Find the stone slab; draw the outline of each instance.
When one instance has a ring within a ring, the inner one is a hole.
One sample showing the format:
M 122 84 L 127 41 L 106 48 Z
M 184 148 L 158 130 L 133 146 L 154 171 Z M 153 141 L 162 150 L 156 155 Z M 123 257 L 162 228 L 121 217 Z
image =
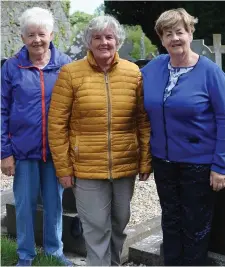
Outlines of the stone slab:
M 162 235 L 162 231 L 155 228 L 155 229 L 149 236 L 134 244 L 130 246 L 129 251 L 129 262 L 132 262 L 136 264 L 143 264 L 149 266 L 162 266 L 164 265 L 163 260 L 163 254 Z M 211 252 L 208 252 L 208 255 L 207 266 L 225 266 L 225 256 L 223 255 Z
M 225 210 L 224 206 L 225 200 L 225 189 L 222 190 L 216 193 L 216 200 L 214 214 L 212 222 L 212 227 L 210 245 L 209 247 L 212 252 L 221 254 L 225 256 Z
M 7 189 L 9 190 L 5 190 L 0 193 L 1 195 L 1 207 L 3 207 L 8 203 L 14 203 L 14 199 L 13 190 L 11 189 Z
M 129 248 L 129 256 L 128 258 L 129 262 L 133 262 L 136 264 L 142 264 L 148 266 L 163 266 L 163 258 L 160 254 L 160 245 L 162 242 L 162 234 L 161 229 L 156 229 L 156 230 L 152 232 L 149 236 L 134 244 Z
M 126 228 L 127 238 L 125 242 L 123 251 L 122 256 L 122 263 L 126 262 L 128 259 L 129 247 L 133 244 L 137 242 L 150 235 L 151 231 L 158 229 L 160 226 L 161 216 L 154 218 L 138 225 L 131 227 Z M 73 218 L 78 215 L 76 213 L 64 212 L 63 215 L 63 235 L 62 239 L 64 243 L 64 252 L 76 253 L 80 256 L 86 257 L 86 253 L 85 242 L 83 236 L 77 237 L 79 238 L 74 238 L 71 233 L 71 226 Z M 8 233 L 14 237 L 16 237 L 15 211 L 15 206 L 12 204 L 7 204 L 6 207 L 7 214 L 6 221 L 7 229 Z M 42 245 L 42 236 L 43 228 L 42 224 L 43 216 L 41 207 L 39 206 L 37 210 L 36 220 L 35 235 L 36 242 L 38 245 Z
M 130 246 L 150 235 L 155 229 L 159 229 L 160 228 L 161 216 L 160 216 L 153 218 L 134 226 L 127 227 L 125 230 L 127 237 L 124 244 L 123 248 L 122 257 L 122 261 L 123 263 L 127 261 L 128 261 L 129 249 Z
M 65 213 L 64 211 L 63 216 L 63 231 L 62 240 L 64 244 L 64 251 L 77 253 L 78 254 L 85 257 L 86 253 L 85 242 L 82 236 L 78 238 L 74 238 L 71 234 L 71 226 L 73 218 L 78 215 L 75 213 Z M 6 204 L 6 222 L 7 230 L 8 234 L 14 237 L 16 237 L 16 227 L 15 206 L 12 204 Z M 37 209 L 36 219 L 35 230 L 35 238 L 37 245 L 38 245 L 42 246 L 43 234 L 43 214 L 42 210 L 39 206 Z
M 68 189 L 64 189 L 63 193 L 62 202 L 63 210 L 67 212 L 76 213 L 77 213 L 76 205 L 76 201 L 73 193 L 72 188 L 66 188 Z M 42 199 L 40 195 L 39 194 L 38 201 L 38 205 L 42 206 Z

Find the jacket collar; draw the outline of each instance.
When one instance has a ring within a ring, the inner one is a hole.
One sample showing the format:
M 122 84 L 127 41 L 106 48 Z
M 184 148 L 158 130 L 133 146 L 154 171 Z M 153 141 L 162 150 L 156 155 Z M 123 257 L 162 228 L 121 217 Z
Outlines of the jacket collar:
M 24 45 L 19 52 L 15 55 L 17 58 L 19 62 L 18 66 L 25 68 L 29 67 L 33 67 L 33 65 L 31 61 L 29 59 L 29 54 L 27 49 L 25 45 Z M 60 64 L 57 59 L 59 57 L 57 56 L 58 52 L 57 50 L 51 41 L 49 47 L 49 48 L 51 51 L 51 57 L 49 62 L 45 68 L 46 69 L 58 68 L 60 65 Z
M 88 49 L 87 55 L 87 59 L 88 63 L 92 66 L 92 68 L 96 69 L 98 71 L 102 72 L 102 71 L 96 62 L 92 52 L 89 50 Z M 110 68 L 109 71 L 111 71 L 119 62 L 119 58 L 120 60 L 118 52 L 116 52 Z

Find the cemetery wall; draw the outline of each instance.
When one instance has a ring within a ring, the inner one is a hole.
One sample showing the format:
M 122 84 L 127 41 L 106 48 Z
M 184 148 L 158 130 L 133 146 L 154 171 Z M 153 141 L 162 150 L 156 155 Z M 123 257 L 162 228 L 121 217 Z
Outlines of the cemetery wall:
M 5 57 L 9 57 L 13 55 L 21 48 L 23 44 L 20 37 L 19 18 L 23 12 L 28 8 L 36 6 L 50 9 L 53 13 L 55 19 L 54 38 L 54 43 L 61 51 L 66 52 L 71 43 L 71 35 L 69 19 L 67 17 L 62 4 L 60 1 L 1 1 L 1 58 Z

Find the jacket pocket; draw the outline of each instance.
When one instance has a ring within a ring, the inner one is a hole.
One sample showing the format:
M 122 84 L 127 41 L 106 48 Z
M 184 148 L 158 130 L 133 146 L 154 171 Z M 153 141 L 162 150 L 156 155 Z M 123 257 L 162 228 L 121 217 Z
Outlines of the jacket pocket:
M 75 162 L 78 162 L 79 160 L 79 137 L 77 136 L 76 135 L 75 140 L 74 147 L 73 147 L 75 158 Z

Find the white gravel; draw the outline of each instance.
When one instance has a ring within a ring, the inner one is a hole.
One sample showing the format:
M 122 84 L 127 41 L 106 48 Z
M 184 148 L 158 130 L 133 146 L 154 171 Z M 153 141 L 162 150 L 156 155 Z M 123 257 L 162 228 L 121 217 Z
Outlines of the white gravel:
M 152 174 L 147 181 L 139 181 L 138 176 L 135 184 L 135 188 L 134 193 L 131 204 L 131 217 L 128 226 L 133 226 L 152 218 L 157 216 L 161 214 L 161 210 L 155 184 L 154 177 Z M 8 177 L 1 173 L 1 191 L 6 190 L 12 188 L 13 181 L 13 177 Z
M 131 203 L 131 217 L 128 226 L 133 226 L 157 216 L 161 215 L 161 210 L 159 202 L 158 193 L 157 195 L 156 187 L 153 174 L 151 174 L 151 175 L 147 181 L 139 181 L 138 176 L 135 185 L 134 194 Z
M 11 189 L 13 185 L 13 176 L 11 176 L 9 177 L 3 174 L 2 173 L 0 170 L 1 181 L 1 185 L 0 190 L 3 191 L 9 189 Z

